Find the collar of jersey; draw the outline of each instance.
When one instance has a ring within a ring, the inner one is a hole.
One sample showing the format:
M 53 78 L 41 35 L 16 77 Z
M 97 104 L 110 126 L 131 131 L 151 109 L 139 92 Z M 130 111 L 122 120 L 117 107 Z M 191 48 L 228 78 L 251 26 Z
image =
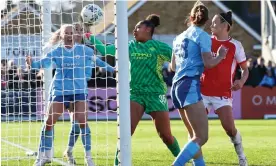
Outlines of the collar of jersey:
M 136 40 L 135 41 L 140 44 L 144 44 L 149 43 L 155 40 L 151 39 L 149 40 L 148 40 L 145 42 L 140 42 Z
M 222 42 L 223 42 L 229 41 L 233 38 L 229 36 L 228 39 L 224 40 L 218 40 L 215 36 L 211 36 L 216 40 Z
M 68 52 L 71 52 L 75 49 L 76 45 L 78 45 L 78 44 L 74 44 L 72 48 L 66 48 L 62 42 L 62 45 L 61 45 L 64 50 Z

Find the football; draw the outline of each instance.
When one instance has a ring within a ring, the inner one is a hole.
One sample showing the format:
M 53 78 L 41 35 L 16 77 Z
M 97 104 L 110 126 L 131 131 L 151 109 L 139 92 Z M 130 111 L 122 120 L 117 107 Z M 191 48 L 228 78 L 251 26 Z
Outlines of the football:
M 81 12 L 81 16 L 83 23 L 91 25 L 96 25 L 102 21 L 103 19 L 103 11 L 98 5 L 94 4 L 89 4 L 87 5 L 83 8 Z

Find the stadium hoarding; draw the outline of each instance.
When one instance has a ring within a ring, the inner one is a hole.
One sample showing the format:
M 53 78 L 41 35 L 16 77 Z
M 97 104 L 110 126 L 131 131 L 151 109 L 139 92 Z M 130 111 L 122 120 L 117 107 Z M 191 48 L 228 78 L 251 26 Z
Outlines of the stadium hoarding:
M 93 120 L 116 120 L 117 118 L 117 111 L 116 113 L 117 108 L 116 95 L 117 95 L 116 90 L 116 88 L 112 88 L 108 87 L 106 90 L 103 86 L 103 88 L 90 88 L 88 91 L 88 104 L 89 112 L 88 119 Z M 234 92 L 233 97 L 234 97 L 233 104 L 233 114 L 235 119 L 240 119 L 241 117 L 240 98 L 240 91 L 236 91 L 238 92 Z M 168 100 L 169 107 L 170 113 L 170 118 L 173 119 L 180 119 L 180 117 L 178 111 L 174 109 L 171 98 L 170 93 L 170 88 L 168 88 L 168 92 L 166 96 Z M 215 118 L 217 117 L 213 110 L 211 110 L 209 114 L 210 119 L 211 118 Z M 66 112 L 63 116 L 62 119 L 67 120 L 69 120 L 69 115 L 66 110 Z M 150 115 L 145 114 L 142 118 L 143 119 L 151 119 Z
M 258 87 L 254 88 L 250 87 L 245 87 L 241 90 L 233 92 L 233 115 L 235 119 L 263 119 L 265 114 L 276 114 L 276 88 L 272 89 L 263 87 Z M 116 120 L 117 117 L 116 88 L 90 88 L 88 92 L 88 102 L 89 114 L 88 118 L 91 120 Z M 178 111 L 173 109 L 173 107 L 170 95 L 170 87 L 168 90 L 167 97 L 169 105 L 171 119 L 180 119 Z M 37 114 L 40 118 L 43 112 L 42 110 L 42 102 L 41 103 L 38 101 L 42 101 L 40 92 L 37 93 L 38 96 Z M 62 119 L 69 120 L 69 115 L 66 110 Z M 211 110 L 208 117 L 216 117 L 216 116 L 213 110 Z M 144 114 L 143 119 L 150 119 L 150 116 Z
M 276 87 L 272 88 L 260 87 L 254 87 L 256 88 L 250 87 L 245 87 L 242 89 L 241 100 L 242 106 L 241 104 L 242 112 L 242 119 L 263 119 L 265 115 L 276 115 Z
M 116 88 L 112 87 L 105 88 L 103 87 L 101 88 L 89 88 L 88 93 L 88 108 L 89 112 L 88 117 L 89 120 L 117 120 L 117 107 L 116 94 L 117 96 Z M 29 116 L 28 114 L 31 113 L 32 120 L 39 120 L 43 119 L 45 115 L 44 106 L 44 102 L 42 98 L 42 88 L 37 88 L 36 92 L 32 93 L 31 99 L 35 99 L 35 101 L 32 101 L 32 111 L 29 110 L 29 101 L 24 101 L 24 100 L 16 102 L 9 103 L 6 101 L 14 101 L 12 100 L 2 100 L 1 106 L 11 105 L 9 111 L 11 113 L 13 108 L 14 112 L 12 119 L 17 117 L 14 115 L 18 115 L 18 118 L 24 118 L 24 120 L 28 120 Z M 237 91 L 233 93 L 233 114 L 235 119 L 241 119 L 241 101 L 242 103 L 241 95 L 241 91 Z M 170 87 L 166 96 L 168 100 L 170 113 L 170 119 L 180 119 L 180 117 L 177 110 L 174 109 L 173 106 L 170 94 Z M 59 120 L 70 120 L 69 112 L 65 110 L 63 115 Z M 216 118 L 217 116 L 212 109 L 208 115 L 211 118 Z M 3 116 L 7 113 L 3 112 L 3 111 L 8 109 L 2 109 L 2 114 L 1 119 L 6 120 L 11 117 Z M 19 97 L 13 96 L 17 93 L 9 93 L 12 95 L 8 98 L 14 98 L 23 99 L 23 97 L 17 96 Z M 151 116 L 145 114 L 142 119 L 151 119 Z M 22 113 L 27 117 L 21 117 Z M 14 107 L 18 105 L 18 108 Z M 18 93 L 18 94 L 22 94 L 24 93 Z M 25 98 L 29 99 L 27 96 Z M 22 107 L 21 109 L 20 104 Z

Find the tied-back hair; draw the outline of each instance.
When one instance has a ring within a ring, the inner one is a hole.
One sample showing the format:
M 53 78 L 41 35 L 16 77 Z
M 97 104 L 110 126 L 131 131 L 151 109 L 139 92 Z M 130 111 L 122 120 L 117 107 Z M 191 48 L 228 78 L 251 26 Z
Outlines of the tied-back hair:
M 147 27 L 151 27 L 151 35 L 155 34 L 154 33 L 155 27 L 158 27 L 160 24 L 160 16 L 155 14 L 151 14 L 149 15 L 148 15 L 146 19 L 140 22 L 140 24 L 143 24 L 147 26 Z
M 197 26 L 204 26 L 205 24 L 209 19 L 209 14 L 207 13 L 209 13 L 208 9 L 201 1 L 197 1 L 194 5 L 191 11 L 189 19 L 190 22 L 187 24 L 190 25 L 191 23 Z M 198 8 L 201 8 L 199 7 L 203 8 L 203 15 L 204 16 L 200 17 L 196 15 Z
M 54 32 L 50 38 L 48 43 L 46 43 L 50 46 L 54 46 L 55 45 L 61 40 L 60 33 L 61 30 L 59 28 L 58 30 Z
M 233 23 L 232 20 L 232 11 L 229 11 L 225 13 L 221 13 L 219 14 L 221 23 L 225 23 L 224 22 L 228 24 L 227 32 L 228 30 L 229 32 L 231 28 Z

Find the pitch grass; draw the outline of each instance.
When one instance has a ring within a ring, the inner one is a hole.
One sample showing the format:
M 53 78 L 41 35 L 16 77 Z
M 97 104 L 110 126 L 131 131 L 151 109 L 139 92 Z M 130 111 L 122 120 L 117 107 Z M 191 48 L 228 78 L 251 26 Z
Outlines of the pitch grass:
M 244 147 L 250 166 L 276 166 L 276 120 L 240 120 L 235 122 L 243 137 Z M 172 163 L 174 158 L 159 138 L 151 121 L 141 121 L 132 140 L 132 161 L 134 166 L 168 166 Z M 238 162 L 234 150 L 222 128 L 218 120 L 210 120 L 210 139 L 203 149 L 207 166 L 235 166 Z M 117 128 L 116 122 L 89 122 L 91 128 L 93 145 L 92 144 L 93 157 L 97 166 L 112 166 L 114 153 L 116 148 Z M 28 148 L 33 150 L 37 150 L 41 125 L 41 122 L 7 123 L 2 121 L 1 126 L 1 138 Z M 35 157 L 27 157 L 25 151 L 2 142 L 1 150 L 2 166 L 27 166 L 33 164 Z M 62 154 L 66 147 L 68 135 L 70 128 L 70 122 L 58 122 L 55 128 L 55 157 L 63 161 Z M 182 147 L 187 140 L 187 132 L 180 120 L 171 121 L 173 133 Z M 74 152 L 78 165 L 84 165 L 83 154 L 83 150 L 81 140 L 79 138 Z M 59 165 L 56 162 L 51 165 Z

